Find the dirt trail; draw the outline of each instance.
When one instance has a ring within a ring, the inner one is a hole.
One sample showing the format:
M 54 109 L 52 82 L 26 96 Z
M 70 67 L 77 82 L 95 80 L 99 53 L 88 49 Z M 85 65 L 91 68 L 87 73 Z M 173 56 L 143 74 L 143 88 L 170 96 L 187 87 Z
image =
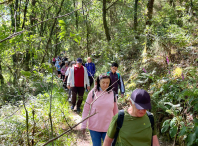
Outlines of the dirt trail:
M 82 135 L 81 128 L 81 124 L 79 124 L 74 130 L 75 135 L 76 133 L 76 145 L 79 146 L 91 146 L 92 144 L 90 135 L 88 131 L 86 132 L 85 137 Z M 81 116 L 74 112 L 71 113 L 73 114 L 72 118 L 75 123 L 79 123 L 81 120 L 82 119 Z

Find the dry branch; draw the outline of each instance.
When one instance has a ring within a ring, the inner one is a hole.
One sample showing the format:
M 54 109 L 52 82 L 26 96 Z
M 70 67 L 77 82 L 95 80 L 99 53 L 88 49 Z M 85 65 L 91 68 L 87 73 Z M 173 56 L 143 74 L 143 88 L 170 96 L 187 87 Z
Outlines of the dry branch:
M 73 126 L 71 128 L 60 135 L 50 140 L 44 144 L 42 145 L 44 146 L 57 139 L 61 137 L 65 134 L 71 131 L 77 126 L 81 123 L 88 119 L 89 118 L 95 115 L 96 113 L 97 115 L 96 111 L 95 113 L 89 116 L 80 122 Z

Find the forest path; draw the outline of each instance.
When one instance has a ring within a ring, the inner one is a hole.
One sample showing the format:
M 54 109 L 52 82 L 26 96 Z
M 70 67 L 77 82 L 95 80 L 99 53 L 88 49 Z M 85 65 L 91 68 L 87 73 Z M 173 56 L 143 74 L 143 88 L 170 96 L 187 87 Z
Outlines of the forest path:
M 74 145 L 81 146 L 90 146 L 92 145 L 90 133 L 87 131 L 86 132 L 84 137 L 81 130 L 81 124 L 78 125 L 78 126 L 74 128 L 73 133 L 74 135 L 75 133 L 76 139 L 76 144 Z M 82 117 L 75 112 L 72 111 L 72 119 L 76 124 L 79 123 L 82 119 Z

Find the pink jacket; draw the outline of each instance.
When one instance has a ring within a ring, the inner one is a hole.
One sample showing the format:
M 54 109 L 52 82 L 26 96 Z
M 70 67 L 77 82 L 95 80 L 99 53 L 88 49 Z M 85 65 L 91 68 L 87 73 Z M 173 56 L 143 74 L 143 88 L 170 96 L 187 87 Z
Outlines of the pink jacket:
M 98 113 L 86 120 L 82 123 L 81 129 L 85 129 L 87 126 L 87 121 L 88 123 L 88 129 L 99 132 L 107 132 L 108 128 L 113 116 L 118 113 L 117 101 L 117 97 L 116 100 L 116 102 L 114 102 L 114 94 L 112 91 L 109 93 L 107 92 L 103 93 L 103 95 L 99 97 L 98 98 L 93 104 L 91 110 L 90 115 L 94 113 L 95 111 Z M 93 88 L 89 93 L 87 98 L 86 101 L 87 103 L 85 103 L 82 115 L 82 120 L 86 118 L 88 116 L 91 102 L 93 101 L 92 97 L 93 93 Z M 94 96 L 94 99 L 102 93 L 104 91 L 96 91 L 96 96 Z M 88 102 L 90 104 L 87 104 Z
M 63 66 L 61 69 L 61 74 L 64 75 L 65 75 L 66 72 L 68 67 Z

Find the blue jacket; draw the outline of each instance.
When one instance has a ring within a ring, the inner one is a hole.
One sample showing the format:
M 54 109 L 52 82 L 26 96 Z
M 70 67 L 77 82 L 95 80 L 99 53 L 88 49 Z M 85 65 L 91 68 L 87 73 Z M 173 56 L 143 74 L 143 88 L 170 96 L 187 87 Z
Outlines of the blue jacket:
M 92 63 L 86 63 L 85 66 L 87 68 L 88 76 L 94 76 L 95 72 L 95 64 L 91 62 Z M 91 74 L 90 75 L 90 73 L 91 73 Z

